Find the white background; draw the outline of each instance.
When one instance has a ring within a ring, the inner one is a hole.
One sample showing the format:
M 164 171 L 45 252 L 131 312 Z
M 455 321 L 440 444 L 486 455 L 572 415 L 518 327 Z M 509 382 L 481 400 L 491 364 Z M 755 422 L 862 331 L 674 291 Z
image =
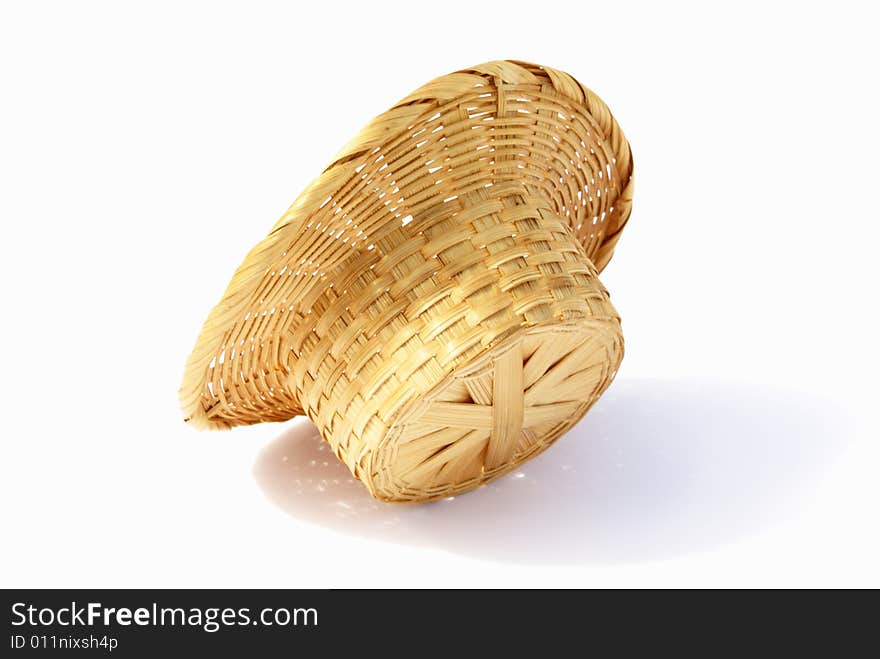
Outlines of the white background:
M 880 586 L 880 450 L 878 446 L 878 130 L 876 21 L 862 3 L 679 4 L 462 2 L 437 3 L 79 3 L 8 2 L 0 10 L 0 215 L 2 454 L 0 461 L 0 584 L 11 586 Z M 176 397 L 183 365 L 203 320 L 243 256 L 358 127 L 433 76 L 507 56 L 568 70 L 606 100 L 633 144 L 637 180 L 633 217 L 603 278 L 624 321 L 628 352 L 616 383 L 576 429 L 519 472 L 473 494 L 428 506 L 390 506 L 372 502 L 302 420 L 203 434 L 183 425 Z

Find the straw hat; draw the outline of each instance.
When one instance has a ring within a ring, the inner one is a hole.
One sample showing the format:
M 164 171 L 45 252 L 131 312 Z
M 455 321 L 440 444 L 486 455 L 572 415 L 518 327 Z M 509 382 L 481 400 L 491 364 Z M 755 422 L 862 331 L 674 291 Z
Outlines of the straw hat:
M 186 420 L 198 428 L 225 428 L 308 415 L 338 456 L 376 498 L 391 501 L 422 501 L 456 494 L 483 484 L 539 453 L 580 419 L 612 381 L 624 352 L 620 321 L 597 274 L 606 266 L 632 208 L 632 160 L 628 143 L 604 102 L 563 71 L 521 62 L 495 61 L 446 75 L 424 85 L 368 124 L 302 193 L 262 242 L 251 250 L 204 325 L 186 367 L 180 394 Z

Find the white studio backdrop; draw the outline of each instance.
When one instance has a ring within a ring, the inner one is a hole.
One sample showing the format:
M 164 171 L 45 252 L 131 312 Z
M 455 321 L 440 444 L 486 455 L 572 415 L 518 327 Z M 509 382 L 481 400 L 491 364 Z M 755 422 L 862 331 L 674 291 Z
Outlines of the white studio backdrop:
M 0 584 L 9 586 L 879 586 L 877 402 L 878 268 L 876 21 L 866 3 L 508 3 L 119 3 L 7 2 L 0 7 L 0 192 L 3 347 Z M 390 506 L 372 502 L 302 420 L 209 434 L 185 427 L 175 398 L 182 367 L 202 322 L 246 252 L 359 127 L 413 89 L 438 75 L 499 57 L 532 61 L 566 70 L 604 97 L 632 143 L 637 190 L 633 215 L 604 280 L 622 317 L 628 350 L 616 382 L 578 427 L 522 470 L 477 492 L 428 506 Z

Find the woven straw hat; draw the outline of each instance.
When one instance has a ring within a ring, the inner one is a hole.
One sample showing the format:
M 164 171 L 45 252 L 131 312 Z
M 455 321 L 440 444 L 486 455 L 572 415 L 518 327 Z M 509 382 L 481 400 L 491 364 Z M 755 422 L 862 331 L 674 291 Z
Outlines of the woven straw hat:
M 202 329 L 186 367 L 180 395 L 187 422 L 200 428 L 225 428 L 308 415 L 338 456 L 376 498 L 392 501 L 422 501 L 464 492 L 504 473 L 543 450 L 581 418 L 612 381 L 624 352 L 619 319 L 597 274 L 607 264 L 632 208 L 632 161 L 628 142 L 603 101 L 563 71 L 521 62 L 495 61 L 446 75 L 424 85 L 368 124 L 302 193 L 262 242 L 250 251 Z

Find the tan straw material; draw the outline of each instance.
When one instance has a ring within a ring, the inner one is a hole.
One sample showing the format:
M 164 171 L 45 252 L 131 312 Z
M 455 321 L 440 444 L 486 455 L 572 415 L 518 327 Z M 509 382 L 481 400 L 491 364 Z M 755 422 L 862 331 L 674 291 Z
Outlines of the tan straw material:
M 611 382 L 624 352 L 619 318 L 597 276 L 607 263 L 632 208 L 632 162 L 629 145 L 604 102 L 564 72 L 523 62 L 495 61 L 443 76 L 420 88 L 368 124 L 298 198 L 263 241 L 249 253 L 206 322 L 186 366 L 180 397 L 188 423 L 206 429 L 284 420 L 306 413 L 337 455 L 377 498 L 392 501 L 422 501 L 464 492 L 506 472 L 541 451 L 579 420 Z

